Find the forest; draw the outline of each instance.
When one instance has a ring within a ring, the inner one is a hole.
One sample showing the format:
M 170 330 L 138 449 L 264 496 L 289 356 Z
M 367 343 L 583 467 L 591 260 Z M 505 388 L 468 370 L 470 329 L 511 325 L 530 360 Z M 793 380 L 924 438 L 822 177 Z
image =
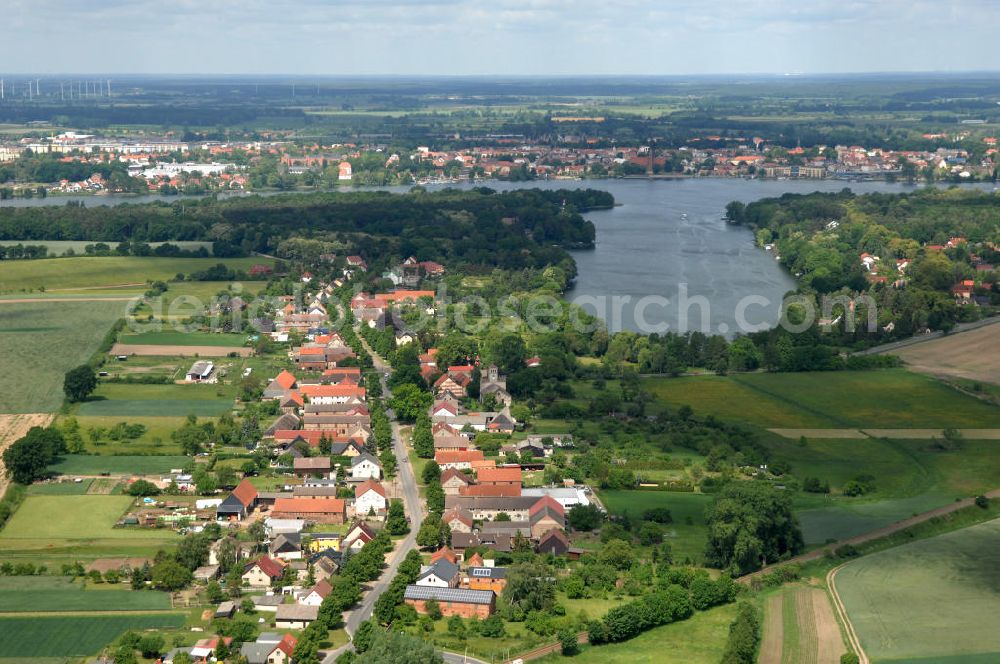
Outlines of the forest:
M 499 193 L 487 188 L 430 192 L 417 188 L 404 195 L 385 192 L 333 193 L 200 200 L 90 208 L 78 205 L 0 209 L 0 239 L 21 241 L 54 240 L 82 240 L 110 243 L 197 240 L 214 242 L 215 256 L 229 256 L 271 252 L 290 237 L 328 241 L 334 246 L 351 246 L 363 256 L 416 255 L 474 272 L 480 269 L 526 269 L 573 263 L 565 249 L 593 248 L 595 227 L 579 213 L 615 204 L 611 194 L 594 190 L 522 190 Z

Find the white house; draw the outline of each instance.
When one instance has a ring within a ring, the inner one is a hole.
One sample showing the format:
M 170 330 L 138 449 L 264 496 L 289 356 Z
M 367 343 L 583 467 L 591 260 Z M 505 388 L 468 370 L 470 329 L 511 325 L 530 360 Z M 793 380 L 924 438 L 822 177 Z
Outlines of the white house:
M 314 606 L 319 607 L 332 590 L 332 588 L 326 580 L 321 580 L 312 588 L 304 592 L 298 598 L 298 604 L 309 606 Z
M 380 483 L 370 479 L 355 487 L 355 514 L 360 517 L 366 516 L 373 512 L 377 514 L 387 508 L 387 500 L 385 490 Z
M 458 584 L 460 568 L 455 564 L 444 558 L 440 558 L 422 572 L 415 582 L 415 585 L 427 587 L 446 588 L 454 587 Z
M 365 453 L 351 459 L 351 474 L 353 479 L 380 479 L 381 475 L 381 468 L 376 458 L 367 453 Z

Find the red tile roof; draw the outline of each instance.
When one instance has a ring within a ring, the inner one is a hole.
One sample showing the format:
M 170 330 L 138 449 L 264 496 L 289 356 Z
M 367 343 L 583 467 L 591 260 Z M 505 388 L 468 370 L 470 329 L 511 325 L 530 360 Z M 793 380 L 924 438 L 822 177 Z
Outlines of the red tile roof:
M 284 567 L 280 561 L 271 558 L 267 556 L 262 556 L 244 566 L 244 572 L 251 570 L 254 567 L 259 567 L 261 571 L 271 578 L 279 578 L 283 573 Z
M 243 506 L 249 506 L 257 498 L 258 492 L 252 483 L 247 479 L 243 479 L 236 487 L 231 494 L 238 499 Z
M 345 510 L 345 503 L 342 499 L 330 498 L 277 498 L 271 513 L 336 514 L 343 514 Z
M 297 383 L 295 376 L 285 369 L 274 379 L 283 389 L 290 389 Z
M 373 490 L 384 498 L 386 495 L 385 489 L 380 483 L 370 479 L 367 479 L 355 488 L 355 497 L 358 498 L 365 494 L 368 490 Z
M 484 453 L 480 450 L 437 450 L 435 453 L 435 460 L 439 465 L 447 463 L 456 463 L 478 461 L 484 460 Z
M 516 482 L 521 483 L 522 476 L 520 467 L 510 467 L 506 466 L 497 468 L 484 468 L 478 471 L 477 478 L 480 483 Z

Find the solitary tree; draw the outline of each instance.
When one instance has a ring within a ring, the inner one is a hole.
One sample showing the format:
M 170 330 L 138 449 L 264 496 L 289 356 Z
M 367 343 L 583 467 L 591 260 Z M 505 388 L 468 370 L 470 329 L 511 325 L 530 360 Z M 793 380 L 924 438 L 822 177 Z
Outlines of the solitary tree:
M 71 370 L 65 374 L 64 383 L 64 392 L 67 398 L 71 402 L 79 402 L 84 400 L 97 388 L 97 377 L 95 371 L 88 365 L 81 365 Z

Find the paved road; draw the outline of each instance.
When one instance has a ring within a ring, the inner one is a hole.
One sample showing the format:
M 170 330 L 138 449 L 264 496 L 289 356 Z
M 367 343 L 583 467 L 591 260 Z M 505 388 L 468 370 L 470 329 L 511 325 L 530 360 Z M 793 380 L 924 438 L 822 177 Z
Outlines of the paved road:
M 403 539 L 399 540 L 390 556 L 388 566 L 377 581 L 373 582 L 357 607 L 348 613 L 345 622 L 345 629 L 352 637 L 362 622 L 371 617 L 375 602 L 388 587 L 395 575 L 398 567 L 409 551 L 416 546 L 415 539 L 423 518 L 423 508 L 410 460 L 400 435 L 400 427 L 391 408 L 387 412 L 392 427 L 393 449 L 398 461 L 398 474 L 401 484 L 405 509 L 410 521 L 410 531 Z M 392 396 L 386 380 L 392 369 L 368 345 L 359 335 L 362 341 L 372 358 L 374 366 L 380 373 L 380 380 L 383 390 L 383 395 L 386 400 Z M 349 644 L 328 653 L 322 664 L 332 664 L 341 653 L 350 648 Z M 451 662 L 462 662 L 460 655 L 458 660 L 445 660 Z M 478 660 L 469 659 L 469 664 L 475 664 Z

